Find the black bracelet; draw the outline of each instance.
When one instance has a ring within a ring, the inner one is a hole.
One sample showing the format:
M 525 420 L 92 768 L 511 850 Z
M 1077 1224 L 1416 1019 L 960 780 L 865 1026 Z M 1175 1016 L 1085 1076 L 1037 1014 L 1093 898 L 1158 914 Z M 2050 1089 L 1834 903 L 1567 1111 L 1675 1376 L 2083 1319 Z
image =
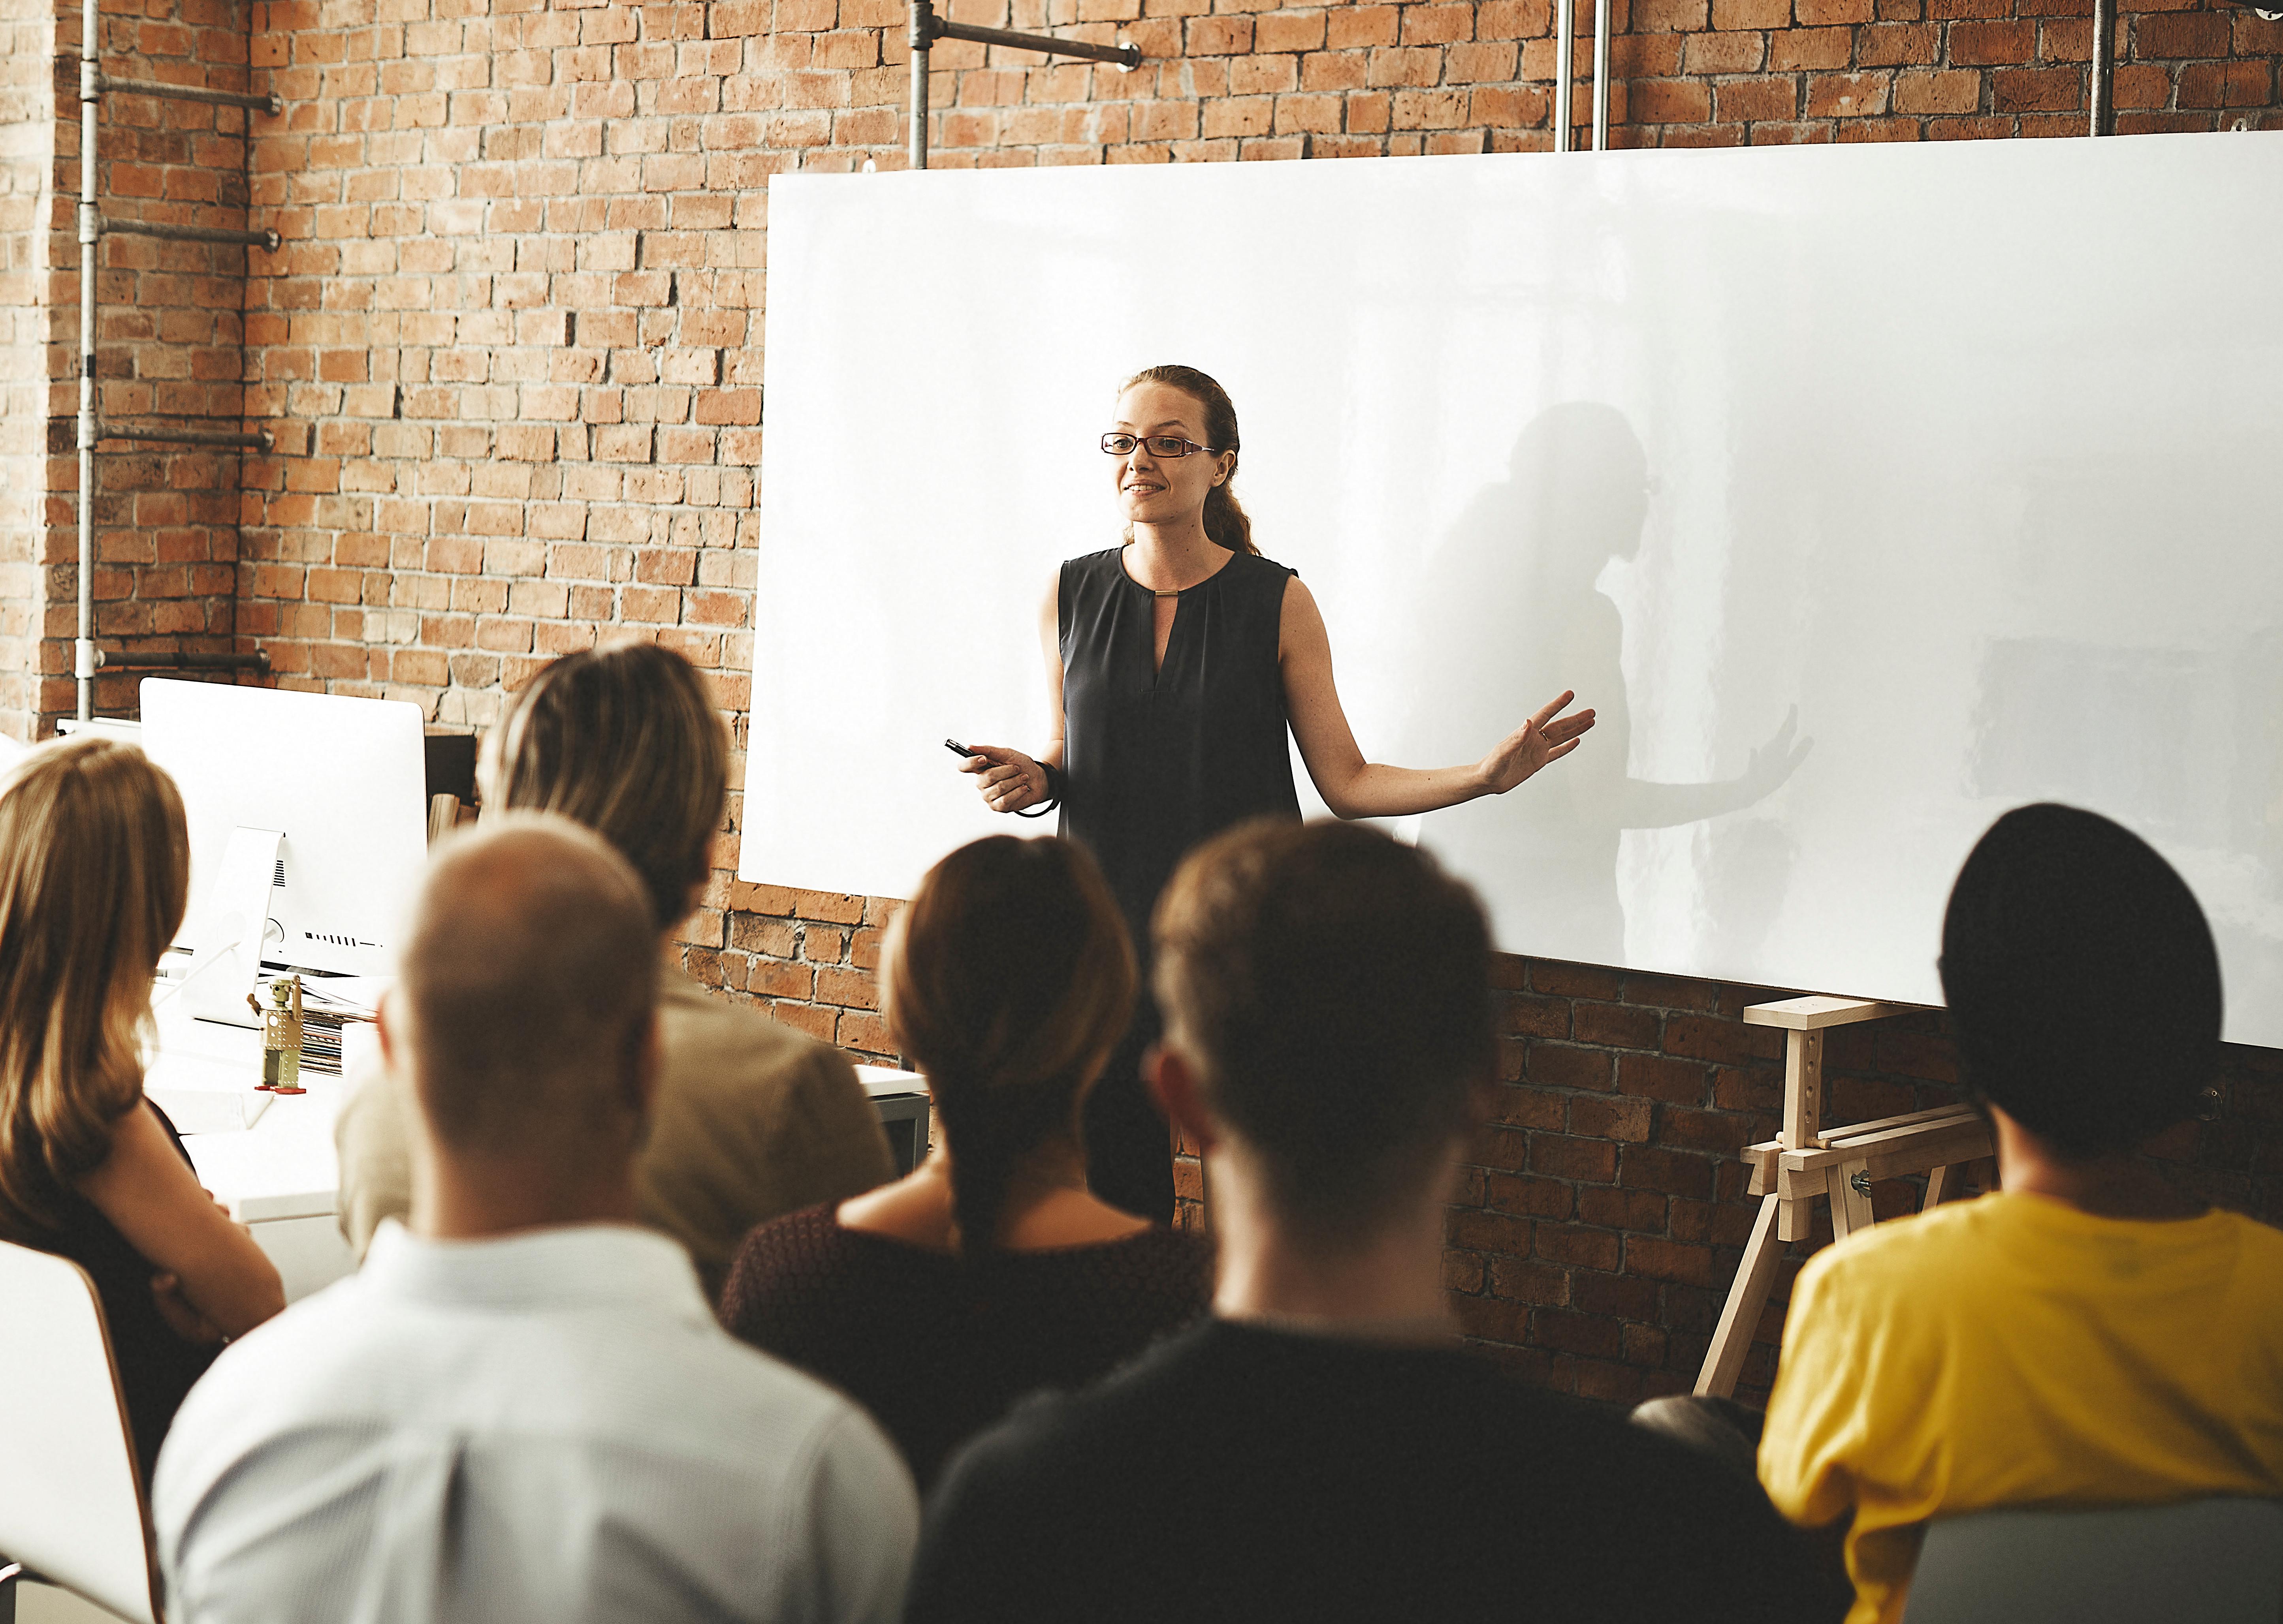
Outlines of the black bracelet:
M 1062 800 L 1066 776 L 1061 769 L 1050 763 L 1040 762 L 1048 781 L 1048 798 L 1034 809 L 1016 812 L 1016 816 L 1026 818 L 1040 818 L 1058 809 Z

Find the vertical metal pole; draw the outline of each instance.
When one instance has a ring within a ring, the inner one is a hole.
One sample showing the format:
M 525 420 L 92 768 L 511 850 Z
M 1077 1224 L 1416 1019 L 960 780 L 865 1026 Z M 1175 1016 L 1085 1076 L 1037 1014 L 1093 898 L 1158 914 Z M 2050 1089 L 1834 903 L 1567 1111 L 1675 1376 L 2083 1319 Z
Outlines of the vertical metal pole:
M 1606 150 L 1608 133 L 1609 67 L 1611 0 L 1594 0 L 1593 80 L 1592 94 L 1593 151 Z
M 96 310 L 97 262 L 100 233 L 97 194 L 97 133 L 100 72 L 97 35 L 97 0 L 83 0 L 81 53 L 81 179 L 77 230 L 81 258 L 80 403 L 76 428 L 79 478 L 77 614 L 74 660 L 78 720 L 91 719 L 96 661 L 92 629 L 94 453 L 96 439 Z
M 2115 0 L 2093 0 L 2093 38 L 2092 49 L 2090 135 L 2096 137 L 2109 134 L 2113 82 L 2114 37 L 2115 23 Z
M 1555 47 L 1554 131 L 1554 151 L 1558 153 L 1570 152 L 1571 142 L 1571 111 L 1575 20 L 1575 0 L 1557 0 L 1554 22 Z
M 929 105 L 929 67 L 934 21 L 931 0 L 912 0 L 910 17 L 910 102 L 909 167 L 916 171 L 927 167 Z

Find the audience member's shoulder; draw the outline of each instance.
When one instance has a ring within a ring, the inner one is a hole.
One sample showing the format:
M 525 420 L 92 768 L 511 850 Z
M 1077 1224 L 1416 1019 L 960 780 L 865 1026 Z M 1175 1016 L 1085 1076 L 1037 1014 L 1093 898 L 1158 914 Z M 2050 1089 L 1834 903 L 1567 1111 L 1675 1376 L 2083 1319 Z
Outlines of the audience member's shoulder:
M 1032 1487 L 1087 1479 L 1112 1462 L 1142 1466 L 1167 1452 L 1193 1455 L 1195 1431 L 1255 1424 L 1260 1400 L 1290 1405 L 1301 1394 L 1312 1412 L 1336 1413 L 1343 1394 L 1376 1393 L 1391 1379 L 1404 1389 L 1403 1403 L 1435 1414 L 1466 1414 L 1469 1437 L 1503 1436 L 1541 1423 L 1546 1408 L 1563 1403 L 1509 1379 L 1492 1363 L 1460 1352 L 1400 1354 L 1399 1371 L 1368 1350 L 1336 1340 L 1257 1329 L 1210 1316 L 1158 1340 L 1107 1376 L 1076 1392 L 1033 1395 L 962 1452 L 970 1481 L 1000 1479 Z M 1511 1423 L 1499 1412 L 1508 1404 L 1515 1413 Z
M 629 1412 L 617 1423 L 637 1445 L 660 1457 L 679 1457 L 697 1470 L 714 1472 L 794 1504 L 825 1485 L 871 1533 L 899 1526 L 907 1545 L 916 1525 L 916 1498 L 905 1460 L 870 1415 L 841 1392 L 786 1362 L 736 1340 L 709 1319 L 675 1344 L 679 1357 L 661 1358 L 644 1373 L 664 1394 L 686 1395 L 661 1405 L 629 1396 Z
M 1823 1249 L 1807 1262 L 1800 1283 L 1809 1293 L 1843 1297 L 1856 1309 L 1883 1299 L 1936 1302 L 1958 1298 L 1962 1288 L 1981 1285 L 2004 1289 L 2022 1259 L 2059 1236 L 2077 1242 L 2088 1227 L 2109 1222 L 2088 1217 L 2039 1197 L 1998 1193 L 1886 1221 Z M 2240 1255 L 2245 1278 L 2273 1281 L 2283 1293 L 2283 1232 L 2240 1215 L 2217 1209 L 2179 1232 L 2182 1240 L 2235 1247 Z
M 1213 1241 L 1200 1232 L 1155 1225 L 1149 1229 L 1092 1249 L 1113 1272 L 1130 1277 L 1136 1286 L 1209 1294 L 1216 1250 Z
M 765 1282 L 779 1285 L 837 1275 L 847 1269 L 861 1248 L 861 1238 L 838 1223 L 834 1204 L 822 1202 L 754 1225 L 739 1242 L 731 1265 L 730 1291 L 734 1296 L 742 1286 L 750 1289 Z
M 2003 1216 L 1997 1205 L 1984 1199 L 1949 1203 L 1929 1211 L 1898 1216 L 1858 1231 L 1816 1253 L 1803 1268 L 1803 1282 L 1809 1286 L 1886 1294 L 1890 1290 L 1906 1294 L 1929 1287 L 1938 1298 L 1953 1291 L 1965 1276 L 2000 1265 Z
M 352 1068 L 343 1080 L 343 1094 L 335 1116 L 333 1137 L 345 1177 L 363 1176 L 378 1159 L 407 1160 L 411 1112 L 401 1081 L 376 1061 L 368 1060 Z
M 187 1395 L 168 1432 L 175 1475 L 182 1476 L 185 1466 L 228 1454 L 222 1441 L 279 1431 L 349 1410 L 366 1402 L 372 1389 L 357 1373 L 387 1363 L 386 1314 L 377 1314 L 360 1275 L 353 1274 L 305 1298 L 229 1344 Z
M 981 1537 L 1052 1543 L 1072 1518 L 1093 1519 L 1101 1474 L 1105 1471 L 1139 1476 L 1125 1446 L 1149 1434 L 1132 1406 L 1103 1403 L 1099 1394 L 1040 1391 L 1020 1401 L 1001 1421 L 969 1439 L 950 1455 L 926 1496 L 930 1523 L 948 1535 L 947 1549 L 940 1539 L 939 1554 L 954 1567 L 972 1560 L 976 1552 L 962 1549 Z
M 1601 1402 L 1550 1389 L 1471 1351 L 1450 1355 L 1442 1378 L 1456 1403 L 1467 1411 L 1476 1434 L 1465 1446 L 1488 1462 L 1505 1462 L 1518 1479 L 1541 1482 L 1549 1478 L 1581 1486 L 1601 1484 L 1619 1498 L 1630 1500 L 1652 1485 L 1661 1492 L 1675 1454 L 1682 1457 L 1684 1475 L 1695 1479 L 1700 1459 L 1628 1423 L 1622 1413 Z
M 761 1253 L 802 1256 L 843 1250 L 853 1236 L 837 1218 L 837 1203 L 827 1202 L 812 1205 L 760 1224 L 748 1232 L 740 1250 L 749 1247 Z
M 1188 1262 L 1197 1258 L 1211 1259 L 1215 1255 L 1215 1243 L 1209 1234 L 1199 1230 L 1153 1224 L 1151 1228 L 1138 1232 L 1131 1239 L 1137 1247 L 1153 1255 Z
M 656 1379 L 682 1392 L 705 1392 L 704 1442 L 681 1441 L 708 1455 L 720 1449 L 739 1456 L 752 1454 L 755 1440 L 767 1441 L 760 1455 L 772 1457 L 793 1476 L 827 1444 L 871 1452 L 872 1444 L 894 1455 L 869 1416 L 840 1391 L 787 1362 L 737 1339 L 710 1317 L 662 1351 Z
M 2215 1230 L 2232 1239 L 2239 1253 L 2238 1287 L 2248 1302 L 2258 1323 L 2264 1325 L 2276 1338 L 2283 1339 L 2283 1230 L 2240 1214 L 2225 1211 L 2216 1214 Z M 2263 1303 L 2268 1311 L 2263 1314 L 2258 1309 Z
M 1165 1415 L 1188 1411 L 1200 1379 L 1209 1381 L 1216 1322 L 1208 1321 L 1164 1338 L 1100 1380 L 1076 1391 L 1046 1391 L 1030 1395 L 961 1451 L 943 1480 L 963 1475 L 970 1484 L 994 1479 L 1033 1486 L 1054 1482 L 1061 1471 L 1109 1459 L 1126 1443 L 1173 1437 L 1180 1430 L 1165 1426 Z
M 2238 1213 L 2222 1212 L 2223 1227 L 2235 1234 L 2245 1255 L 2263 1277 L 2271 1279 L 2283 1288 L 2283 1230 Z
M 1818 1551 L 1813 1540 L 1779 1516 L 1758 1481 L 1702 1450 L 1610 1416 L 1598 1468 L 1581 1473 L 1579 1481 L 1594 1485 L 1600 1503 L 1578 1506 L 1586 1527 L 1606 1520 L 1622 1524 L 1640 1549 L 1658 1551 L 1662 1558 L 1627 1581 L 1636 1605 L 1611 1609 L 1607 1617 L 1693 1618 L 1705 1624 L 1788 1624 L 1804 1620 L 1834 1620 L 1846 1611 L 1852 1589 Z
M 722 1379 L 722 1389 L 766 1414 L 771 1423 L 754 1434 L 770 1439 L 774 1446 L 791 1446 L 795 1437 L 835 1437 L 846 1432 L 851 1417 L 864 1425 L 856 1430 L 876 1434 L 877 1430 L 862 1410 L 836 1388 L 785 1361 L 710 1326 L 698 1340 L 705 1351 L 705 1364 L 713 1366 Z
M 283 1399 L 307 1387 L 319 1395 L 337 1391 L 331 1371 L 376 1356 L 371 1327 L 393 1323 L 386 1305 L 376 1302 L 366 1277 L 360 1271 L 349 1274 L 290 1304 L 284 1311 L 229 1342 L 192 1395 L 194 1398 L 219 1376 L 240 1382 L 262 1381 Z
M 1780 1517 L 1752 1475 L 1629 1420 L 1597 1402 L 1538 1388 L 1516 1376 L 1498 1372 L 1495 1396 L 1475 1406 L 1484 1431 L 1472 1494 L 1498 1493 L 1541 1529 L 1565 1528 L 1580 1550 L 1593 1548 L 1607 1530 L 1621 1529 L 1627 1547 L 1658 1553 L 1655 1562 L 1593 1568 L 1560 1579 L 1560 1564 L 1548 1567 L 1547 1584 L 1584 1582 L 1581 1600 L 1599 1595 L 1601 1603 L 1561 1615 L 1618 1619 L 1693 1619 L 1703 1624 L 1788 1624 L 1802 1619 L 1835 1619 L 1845 1605 L 1826 1606 L 1813 1562 L 1802 1536 Z M 1554 1502 L 1545 1496 L 1548 1483 L 1559 1485 Z

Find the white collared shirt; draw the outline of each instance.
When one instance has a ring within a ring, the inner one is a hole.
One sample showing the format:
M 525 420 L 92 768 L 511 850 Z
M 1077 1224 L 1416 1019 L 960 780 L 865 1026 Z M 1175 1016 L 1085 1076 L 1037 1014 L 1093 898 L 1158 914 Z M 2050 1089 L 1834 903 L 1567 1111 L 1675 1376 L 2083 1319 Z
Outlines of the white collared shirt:
M 734 1340 L 716 1325 L 683 1252 L 667 1239 L 626 1225 L 570 1226 L 470 1243 L 419 1239 L 391 1221 L 378 1232 L 362 1269 L 232 1344 L 183 1403 L 154 1472 L 152 1509 L 174 1624 L 401 1624 L 721 1620 L 851 1624 L 898 1618 L 918 1522 L 915 1492 L 901 1460 L 867 1416 L 822 1384 Z

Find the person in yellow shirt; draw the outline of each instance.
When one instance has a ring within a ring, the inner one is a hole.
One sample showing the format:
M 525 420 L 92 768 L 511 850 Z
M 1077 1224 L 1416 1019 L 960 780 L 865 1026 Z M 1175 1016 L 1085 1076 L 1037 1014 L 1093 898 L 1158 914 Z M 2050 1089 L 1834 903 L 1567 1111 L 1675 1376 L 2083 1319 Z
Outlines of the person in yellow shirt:
M 1990 829 L 1966 862 L 1948 903 L 1940 967 L 1965 1079 L 1993 1121 L 2003 1192 L 1863 1231 L 1810 1260 L 1796 1283 L 1757 1464 L 1774 1505 L 1794 1523 L 1820 1527 L 1850 1517 L 1845 1558 L 1857 1596 L 1847 1624 L 1897 1624 L 1925 1522 L 2003 1505 L 2129 1505 L 2221 1496 L 2283 1496 L 2283 1232 L 2180 1194 L 2138 1151 L 2186 1116 L 2217 1068 L 2222 1000 L 2217 953 L 2201 908 L 2176 872 L 2147 844 L 2108 820 L 2074 808 L 2038 804 L 2010 812 Z

